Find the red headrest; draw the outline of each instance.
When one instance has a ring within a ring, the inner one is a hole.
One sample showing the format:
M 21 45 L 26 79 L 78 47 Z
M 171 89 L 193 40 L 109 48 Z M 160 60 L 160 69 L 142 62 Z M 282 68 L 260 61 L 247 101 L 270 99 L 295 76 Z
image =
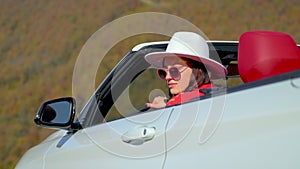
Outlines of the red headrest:
M 279 32 L 263 31 L 250 31 L 252 32 L 247 32 L 241 35 L 239 42 L 238 51 L 238 65 L 239 73 L 241 77 L 244 82 L 248 82 L 257 80 L 269 77 L 283 73 L 295 70 L 300 69 L 300 50 L 295 42 L 290 35 L 283 33 Z

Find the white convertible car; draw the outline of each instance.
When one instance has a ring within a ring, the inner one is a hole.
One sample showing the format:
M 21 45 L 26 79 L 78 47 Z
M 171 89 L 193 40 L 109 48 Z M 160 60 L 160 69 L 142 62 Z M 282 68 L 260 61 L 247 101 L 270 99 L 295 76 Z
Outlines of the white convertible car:
M 165 51 L 168 42 L 160 42 L 140 44 L 132 49 L 104 80 L 75 120 L 75 100 L 71 96 L 48 101 L 42 104 L 35 118 L 36 125 L 58 130 L 41 143 L 27 151 L 17 165 L 17 169 L 71 169 L 127 168 L 134 169 L 141 168 L 180 169 L 184 168 L 229 169 L 249 169 L 258 168 L 267 169 L 300 168 L 300 48 L 289 35 L 280 32 L 260 31 L 251 31 L 243 34 L 238 42 L 225 41 L 209 41 L 210 53 L 211 58 L 219 59 L 229 72 L 226 79 L 214 80 L 217 87 L 203 91 L 205 95 L 190 102 L 159 109 L 148 109 L 142 106 L 153 96 L 158 95 L 168 95 L 168 89 L 164 82 L 157 78 L 155 72 L 144 59 L 145 54 L 156 51 Z

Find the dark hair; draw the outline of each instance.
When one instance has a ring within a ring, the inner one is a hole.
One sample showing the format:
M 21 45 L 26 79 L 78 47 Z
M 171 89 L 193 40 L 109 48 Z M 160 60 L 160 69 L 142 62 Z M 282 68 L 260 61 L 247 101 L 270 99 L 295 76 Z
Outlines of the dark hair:
M 196 61 L 188 58 L 182 58 L 182 59 L 187 65 L 193 69 L 192 73 L 194 77 L 194 78 L 191 78 L 191 80 L 189 84 L 189 87 L 184 91 L 190 91 L 194 90 L 198 88 L 202 85 L 205 84 L 210 83 L 210 79 L 206 67 L 203 63 L 199 62 Z M 197 83 L 195 85 L 195 83 L 194 79 L 195 79 Z

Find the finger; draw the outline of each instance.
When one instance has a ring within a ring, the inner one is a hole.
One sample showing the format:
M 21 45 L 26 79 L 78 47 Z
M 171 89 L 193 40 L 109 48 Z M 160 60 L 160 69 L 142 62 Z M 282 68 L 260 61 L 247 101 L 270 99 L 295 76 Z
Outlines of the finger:
M 150 108 L 152 107 L 152 103 L 146 103 L 147 107 L 151 107 Z

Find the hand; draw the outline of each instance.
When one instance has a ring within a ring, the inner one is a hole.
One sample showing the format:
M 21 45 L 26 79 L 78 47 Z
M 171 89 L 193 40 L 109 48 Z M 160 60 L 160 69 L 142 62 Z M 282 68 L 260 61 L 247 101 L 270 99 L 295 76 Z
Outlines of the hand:
M 162 96 L 159 96 L 155 97 L 152 103 L 147 103 L 147 106 L 151 108 L 162 108 L 166 106 L 166 102 L 164 101 L 168 98 Z

